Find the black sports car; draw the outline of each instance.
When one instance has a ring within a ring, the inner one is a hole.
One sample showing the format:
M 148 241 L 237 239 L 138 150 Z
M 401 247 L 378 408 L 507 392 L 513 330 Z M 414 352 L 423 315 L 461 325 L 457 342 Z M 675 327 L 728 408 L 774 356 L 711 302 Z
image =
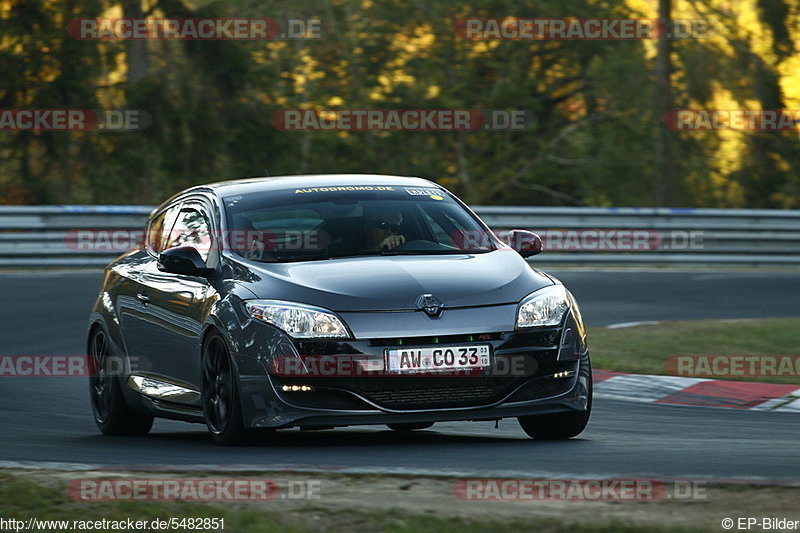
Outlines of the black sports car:
M 88 351 L 94 368 L 89 387 L 95 420 L 104 434 L 143 434 L 150 430 L 155 416 L 206 424 L 216 443 L 229 444 L 291 426 L 309 429 L 383 423 L 398 431 L 427 428 L 437 421 L 517 419 L 527 434 L 535 438 L 569 438 L 582 432 L 591 412 L 592 380 L 584 326 L 576 300 L 557 279 L 529 266 L 523 258 L 541 252 L 541 240 L 529 231 L 513 230 L 500 239 L 466 205 L 442 187 L 425 179 L 375 175 L 318 175 L 238 180 L 194 187 L 172 197 L 150 214 L 144 245 L 118 258 L 106 268 L 104 282 L 88 323 Z

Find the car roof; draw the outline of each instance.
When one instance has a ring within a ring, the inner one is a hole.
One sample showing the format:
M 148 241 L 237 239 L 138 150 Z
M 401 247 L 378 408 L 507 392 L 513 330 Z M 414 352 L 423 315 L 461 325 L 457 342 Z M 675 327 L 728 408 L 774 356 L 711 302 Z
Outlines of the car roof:
M 221 197 L 258 192 L 302 188 L 364 185 L 388 185 L 416 187 L 440 187 L 435 183 L 422 178 L 374 174 L 320 174 L 318 175 L 308 175 L 261 177 L 216 182 L 189 189 L 183 193 L 187 193 L 197 190 L 210 190 Z

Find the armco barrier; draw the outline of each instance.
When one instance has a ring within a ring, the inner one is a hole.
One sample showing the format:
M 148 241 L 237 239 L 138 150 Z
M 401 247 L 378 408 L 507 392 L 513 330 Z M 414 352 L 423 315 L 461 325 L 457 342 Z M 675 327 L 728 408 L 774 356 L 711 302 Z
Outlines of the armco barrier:
M 545 253 L 532 259 L 534 263 L 594 264 L 620 264 L 800 265 L 800 210 L 628 208 L 521 207 L 477 206 L 473 209 L 495 230 L 518 228 L 539 232 L 545 239 Z M 100 249 L 77 250 L 67 245 L 65 237 L 70 230 L 89 229 L 143 229 L 145 218 L 152 208 L 147 206 L 94 206 L 67 205 L 63 206 L 0 206 L 0 267 L 98 267 L 106 264 L 120 252 Z M 632 250 L 581 246 L 580 236 L 590 235 L 596 243 L 601 232 L 645 230 L 657 238 L 645 249 Z

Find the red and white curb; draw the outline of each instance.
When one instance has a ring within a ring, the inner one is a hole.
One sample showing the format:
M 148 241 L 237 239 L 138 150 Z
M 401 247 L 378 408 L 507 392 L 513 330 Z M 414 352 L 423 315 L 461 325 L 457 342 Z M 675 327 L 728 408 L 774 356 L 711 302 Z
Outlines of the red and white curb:
M 630 374 L 600 370 L 593 370 L 594 397 L 605 399 L 670 404 L 800 413 L 800 386 L 792 385 L 752 382 L 728 381 L 670 376 Z

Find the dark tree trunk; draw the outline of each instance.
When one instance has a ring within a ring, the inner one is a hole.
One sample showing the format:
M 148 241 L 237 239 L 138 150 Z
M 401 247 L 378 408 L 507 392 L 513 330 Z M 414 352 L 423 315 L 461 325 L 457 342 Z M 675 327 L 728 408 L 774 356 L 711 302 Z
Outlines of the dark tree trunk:
M 662 119 L 667 111 L 673 107 L 670 76 L 671 72 L 671 41 L 667 34 L 671 28 L 671 0 L 659 0 L 658 9 L 658 17 L 660 24 L 660 29 L 657 50 L 655 73 L 655 110 L 654 117 L 657 122 L 655 143 L 656 153 L 656 160 L 654 196 L 655 204 L 663 206 L 672 206 L 675 201 L 675 170 L 670 143 L 671 132 L 667 129 Z
M 147 39 L 139 40 L 127 40 L 125 44 L 126 48 L 126 58 L 128 74 L 128 82 L 131 87 L 135 86 L 147 77 L 149 68 L 149 60 L 147 48 Z M 141 0 L 122 0 L 123 18 L 134 18 L 139 19 L 144 17 Z

